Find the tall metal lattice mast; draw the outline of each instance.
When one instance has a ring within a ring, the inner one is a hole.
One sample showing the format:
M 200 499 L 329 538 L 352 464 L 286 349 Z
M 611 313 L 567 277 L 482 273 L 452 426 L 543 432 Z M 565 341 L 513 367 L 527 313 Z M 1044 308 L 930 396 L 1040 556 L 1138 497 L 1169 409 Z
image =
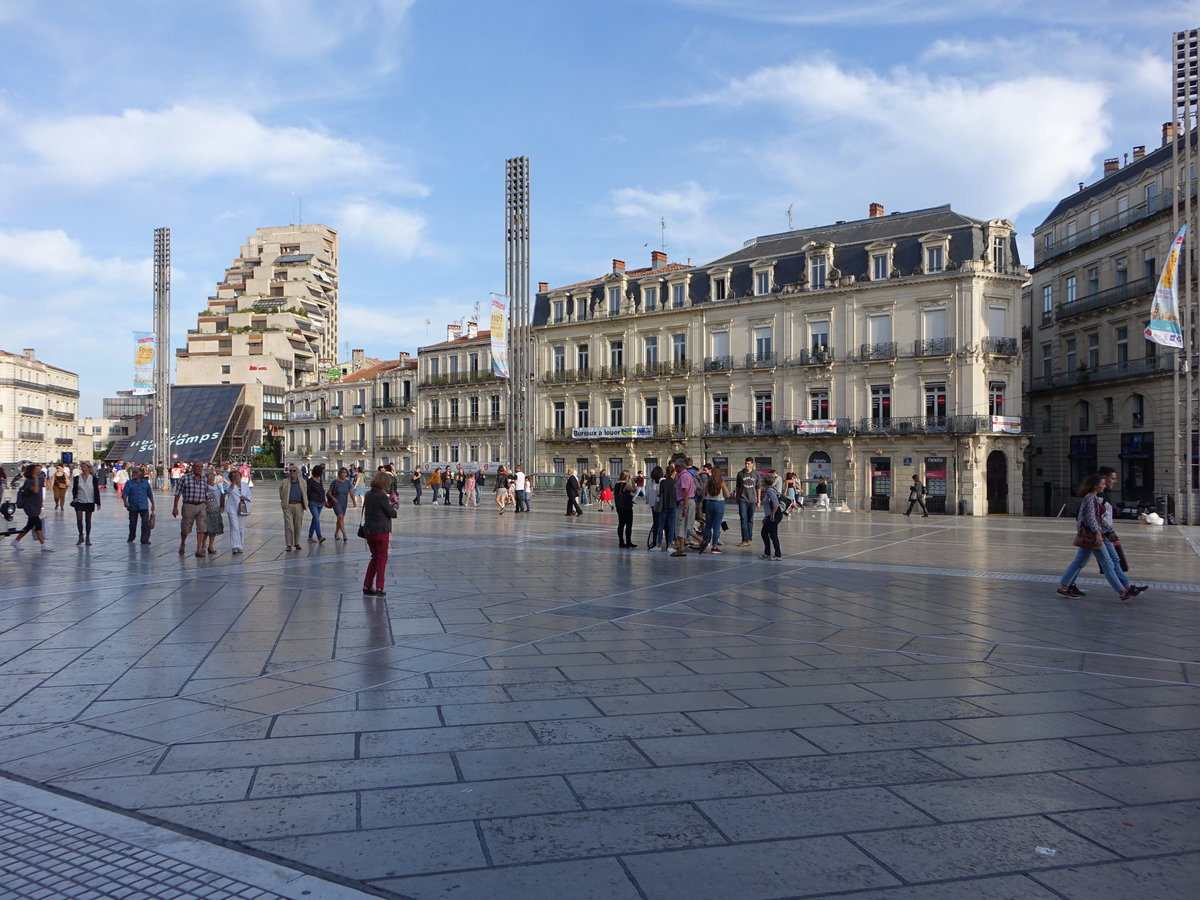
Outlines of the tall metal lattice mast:
M 508 417 L 506 427 L 508 458 L 513 464 L 521 464 L 525 472 L 535 471 L 534 450 L 535 410 L 534 385 L 534 356 L 531 326 L 529 280 L 529 157 L 518 157 L 506 160 L 505 247 L 505 292 L 509 307 L 509 349 L 510 375 L 508 389 Z
M 154 422 L 154 463 L 165 479 L 171 465 L 171 377 L 170 360 L 171 348 L 170 325 L 170 269 L 171 263 L 170 228 L 162 227 L 154 230 L 154 311 L 155 315 Z
M 1173 147 L 1173 171 L 1178 181 L 1179 202 L 1173 204 L 1173 237 L 1184 223 L 1188 226 L 1177 281 L 1180 321 L 1183 334 L 1183 351 L 1177 351 L 1174 376 L 1173 437 L 1174 489 L 1177 523 L 1196 524 L 1200 517 L 1197 501 L 1194 470 L 1200 409 L 1195 393 L 1197 378 L 1195 362 L 1195 330 L 1200 313 L 1200 297 L 1196 285 L 1196 242 L 1200 237 L 1197 228 L 1196 174 L 1197 160 L 1196 136 L 1198 107 L 1200 103 L 1200 52 L 1200 31 L 1193 29 L 1174 34 L 1172 47 L 1174 70 L 1172 120 L 1174 124 Z

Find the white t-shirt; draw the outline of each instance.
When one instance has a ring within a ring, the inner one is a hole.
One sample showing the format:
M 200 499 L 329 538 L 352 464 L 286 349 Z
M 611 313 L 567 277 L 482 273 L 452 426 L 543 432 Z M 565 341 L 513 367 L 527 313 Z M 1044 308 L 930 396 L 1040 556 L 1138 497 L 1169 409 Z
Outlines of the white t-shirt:
M 517 472 L 514 477 L 514 486 L 516 491 L 524 491 L 526 487 L 526 475 L 522 472 Z

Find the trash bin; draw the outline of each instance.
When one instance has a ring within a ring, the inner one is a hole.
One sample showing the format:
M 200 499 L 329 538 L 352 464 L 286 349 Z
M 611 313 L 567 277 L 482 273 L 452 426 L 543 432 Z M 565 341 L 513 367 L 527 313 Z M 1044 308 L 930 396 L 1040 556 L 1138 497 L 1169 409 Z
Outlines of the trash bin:
M 967 515 L 967 503 L 965 499 L 960 499 L 958 502 L 958 515 L 963 516 Z
M 1156 497 L 1155 504 L 1155 508 L 1158 515 L 1163 518 L 1166 519 L 1168 512 L 1168 499 L 1166 495 L 1160 495 Z

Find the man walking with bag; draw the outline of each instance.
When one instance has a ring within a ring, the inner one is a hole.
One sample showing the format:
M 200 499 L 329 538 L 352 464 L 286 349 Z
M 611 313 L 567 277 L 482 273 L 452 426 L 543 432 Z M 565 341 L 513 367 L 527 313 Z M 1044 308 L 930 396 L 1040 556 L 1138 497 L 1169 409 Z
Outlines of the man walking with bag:
M 923 498 L 926 493 L 926 488 L 915 473 L 912 477 L 912 483 L 909 494 L 909 505 L 907 511 L 903 514 L 908 517 L 913 509 L 914 505 L 919 505 L 922 511 L 923 517 L 929 517 L 924 503 Z

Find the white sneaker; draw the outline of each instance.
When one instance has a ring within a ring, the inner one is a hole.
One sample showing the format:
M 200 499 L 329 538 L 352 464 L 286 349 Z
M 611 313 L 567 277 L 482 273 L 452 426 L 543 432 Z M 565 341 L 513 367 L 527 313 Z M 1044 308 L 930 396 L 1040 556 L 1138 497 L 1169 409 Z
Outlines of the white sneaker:
M 23 549 L 19 541 L 14 539 L 10 545 L 12 550 L 18 551 Z
M 43 543 L 40 548 L 44 552 L 53 552 L 54 548 L 51 547 Z

